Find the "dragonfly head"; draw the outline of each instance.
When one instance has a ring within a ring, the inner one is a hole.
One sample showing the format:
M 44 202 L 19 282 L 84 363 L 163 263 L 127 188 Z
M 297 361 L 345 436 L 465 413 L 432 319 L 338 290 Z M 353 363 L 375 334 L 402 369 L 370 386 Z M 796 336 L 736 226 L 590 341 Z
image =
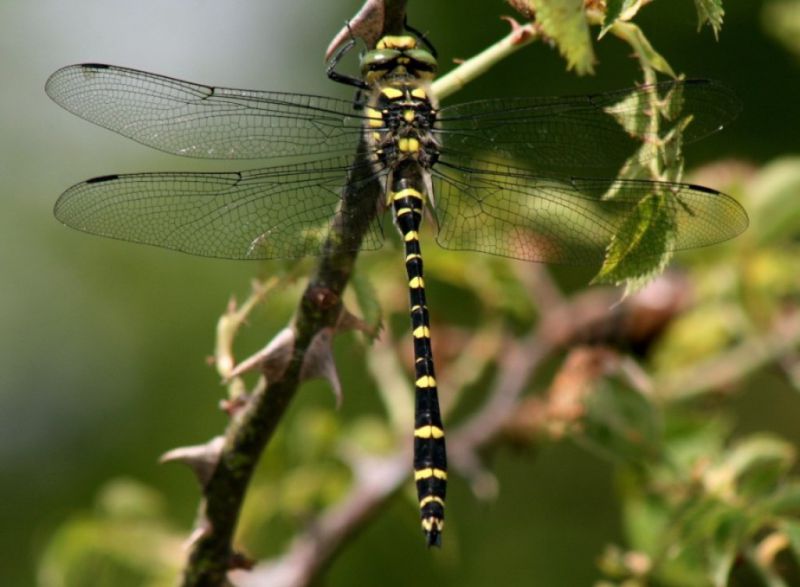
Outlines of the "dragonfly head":
M 364 54 L 361 59 L 361 70 L 363 78 L 368 85 L 373 85 L 384 79 L 410 78 L 422 80 L 429 80 L 433 78 L 437 69 L 437 62 L 434 56 L 428 51 L 419 47 L 416 38 L 403 34 L 402 36 L 386 36 L 379 40 L 374 49 Z

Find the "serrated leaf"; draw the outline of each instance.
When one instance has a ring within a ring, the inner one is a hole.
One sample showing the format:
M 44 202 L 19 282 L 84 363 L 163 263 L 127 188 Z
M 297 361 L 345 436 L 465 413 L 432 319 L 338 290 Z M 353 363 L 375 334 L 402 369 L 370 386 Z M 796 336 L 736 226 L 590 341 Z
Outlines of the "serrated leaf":
M 661 118 L 671 123 L 668 128 L 683 130 L 688 124 L 687 120 L 676 122 L 683 111 L 685 103 L 683 95 L 683 86 L 677 82 L 664 96 L 657 96 L 655 92 L 632 92 L 616 103 L 603 109 L 610 116 L 630 135 L 641 140 L 659 133 Z M 645 90 L 653 86 L 644 86 Z
M 607 0 L 606 7 L 606 13 L 604 16 L 603 26 L 598 36 L 598 40 L 602 38 L 614 24 L 618 20 L 630 20 L 640 9 L 642 4 L 641 0 Z
M 545 34 L 555 42 L 561 54 L 567 59 L 568 69 L 574 69 L 580 75 L 593 73 L 594 55 L 590 33 L 583 0 L 529 0 L 535 11 L 536 21 L 541 27 Z
M 695 4 L 698 16 L 698 30 L 706 23 L 710 25 L 714 33 L 717 38 L 723 22 L 724 12 L 722 5 L 722 0 L 695 0 Z
M 609 244 L 604 262 L 592 283 L 626 283 L 626 296 L 639 289 L 664 270 L 671 257 L 677 230 L 673 207 L 668 203 L 669 193 L 654 193 L 643 199 L 625 220 Z M 684 104 L 681 87 L 677 86 L 662 98 L 633 93 L 606 110 L 628 133 L 635 137 L 658 135 L 661 119 L 672 122 L 670 131 L 658 140 L 643 141 L 642 145 L 624 164 L 618 174 L 618 178 L 628 180 L 644 179 L 664 181 L 678 181 L 683 174 L 682 141 L 683 130 L 691 123 L 692 117 L 679 118 Z M 611 200 L 618 195 L 613 185 L 604 198 Z M 630 111 L 651 113 L 647 115 L 633 117 L 628 115 Z M 641 100 L 652 100 L 651 104 L 643 104 Z
M 666 196 L 653 192 L 634 207 L 612 238 L 607 248 L 603 264 L 596 276 L 592 279 L 592 283 L 626 284 L 626 295 L 636 291 L 662 271 L 671 258 L 676 232 L 674 209 L 665 203 Z
M 618 102 L 608 107 L 604 108 L 604 112 L 610 115 L 630 135 L 640 139 L 646 134 L 650 127 L 651 123 L 651 115 L 645 113 L 649 112 L 647 101 L 650 96 L 645 92 L 632 92 Z

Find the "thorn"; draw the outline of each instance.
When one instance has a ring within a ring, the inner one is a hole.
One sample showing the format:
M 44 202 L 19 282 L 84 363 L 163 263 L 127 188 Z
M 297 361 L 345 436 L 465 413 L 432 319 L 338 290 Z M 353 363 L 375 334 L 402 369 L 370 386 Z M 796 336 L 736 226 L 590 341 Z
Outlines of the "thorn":
M 176 448 L 165 453 L 160 457 L 159 462 L 162 463 L 178 462 L 187 465 L 195 474 L 202 487 L 205 487 L 212 475 L 216 467 L 225 442 L 224 436 L 216 436 L 205 444 Z
M 300 374 L 300 382 L 316 378 L 322 378 L 328 381 L 332 388 L 336 401 L 337 410 L 341 407 L 343 395 L 341 385 L 332 352 L 332 344 L 334 329 L 324 328 L 315 335 L 306 353 Z
M 226 413 L 231 418 L 241 411 L 244 406 L 246 406 L 250 398 L 247 394 L 242 394 L 232 398 L 220 400 L 219 405 L 220 409 Z
M 304 297 L 311 301 L 316 307 L 323 311 L 329 310 L 340 303 L 340 296 L 327 287 L 311 287 L 305 292 Z
M 294 350 L 296 336 L 292 327 L 288 326 L 283 329 L 262 349 L 241 362 L 230 370 L 225 380 L 226 383 L 242 374 L 259 368 L 269 380 L 279 379 L 288 365 Z
M 383 0 L 367 0 L 359 11 L 335 36 L 326 50 L 324 59 L 327 63 L 336 51 L 346 40 L 355 37 L 363 39 L 368 47 L 374 47 L 380 36 L 385 22 L 385 9 Z
M 371 339 L 376 339 L 381 328 L 380 324 L 376 326 L 372 326 L 360 318 L 351 313 L 344 305 L 336 325 L 336 332 L 344 332 L 354 330 L 361 332 Z
M 532 24 L 520 25 L 513 17 L 507 16 L 500 16 L 501 20 L 508 22 L 511 28 L 511 43 L 514 45 L 518 45 L 524 43 L 533 36 Z
M 187 551 L 191 549 L 199 540 L 209 535 L 212 529 L 211 525 L 206 516 L 203 515 L 183 545 L 183 549 Z

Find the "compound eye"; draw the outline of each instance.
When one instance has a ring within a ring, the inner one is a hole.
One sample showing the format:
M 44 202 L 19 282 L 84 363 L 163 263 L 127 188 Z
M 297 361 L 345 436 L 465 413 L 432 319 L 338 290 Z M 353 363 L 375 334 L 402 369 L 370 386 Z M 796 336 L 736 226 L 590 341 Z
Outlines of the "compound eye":
M 364 55 L 361 61 L 361 68 L 362 72 L 374 71 L 384 69 L 389 69 L 397 59 L 401 52 L 394 49 L 378 49 L 369 52 Z
M 413 49 L 405 52 L 405 55 L 414 62 L 414 67 L 421 70 L 435 72 L 438 66 L 437 60 L 433 56 L 431 53 L 423 49 Z

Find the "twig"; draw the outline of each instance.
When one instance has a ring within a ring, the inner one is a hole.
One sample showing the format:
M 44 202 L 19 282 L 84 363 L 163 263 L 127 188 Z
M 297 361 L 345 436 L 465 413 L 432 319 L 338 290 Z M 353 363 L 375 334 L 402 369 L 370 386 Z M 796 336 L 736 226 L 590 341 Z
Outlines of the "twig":
M 371 459 L 357 468 L 353 487 L 346 500 L 327 511 L 305 532 L 293 541 L 287 553 L 278 559 L 259 564 L 250 571 L 233 573 L 231 577 L 237 587 L 302 587 L 308 585 L 348 539 L 403 486 L 410 472 L 410 451 L 405 449 L 383 459 Z M 552 348 L 538 337 L 533 336 L 511 343 L 491 391 L 489 400 L 473 419 L 455 430 L 448 445 L 448 453 L 454 467 L 471 476 L 475 468 L 480 467 L 474 455 L 498 433 L 516 404 L 516 400 L 524 390 L 531 374 Z
M 360 468 L 353 488 L 346 500 L 332 508 L 302 535 L 294 539 L 286 555 L 276 560 L 257 565 L 251 572 L 233 572 L 231 578 L 237 587 L 281 587 L 309 585 L 317 575 L 342 547 L 346 540 L 354 535 L 372 515 L 381 509 L 384 504 L 397 490 L 408 477 L 410 458 L 410 451 L 403 451 L 383 459 L 373 459 Z
M 736 347 L 723 354 L 691 366 L 682 371 L 661 377 L 654 382 L 654 388 L 663 399 L 670 401 L 690 400 L 712 389 L 723 389 L 743 380 L 744 376 L 790 352 L 800 344 L 800 311 L 790 315 L 779 318 L 771 330 L 761 336 L 748 338 Z
M 475 56 L 463 62 L 457 67 L 433 82 L 431 89 L 438 99 L 443 99 L 461 89 L 471 81 L 483 74 L 493 66 L 515 52 L 531 43 L 538 38 L 539 34 L 538 30 L 533 23 L 521 25 L 511 20 L 512 26 L 512 31 L 500 40 Z
M 341 547 L 344 541 L 356 533 L 407 481 L 410 469 L 410 451 L 405 449 L 383 459 L 371 460 L 356 468 L 357 473 L 352 490 L 346 500 L 323 513 L 313 525 L 294 541 L 284 556 L 258 565 L 250 572 L 237 572 L 232 575 L 237 587 L 303 587 L 310 584 Z M 544 359 L 559 347 L 561 342 L 573 338 L 594 319 L 594 313 L 574 310 L 575 304 L 585 306 L 588 298 L 584 295 L 565 302 L 561 312 L 562 320 L 557 334 L 547 331 L 556 324 L 547 320 L 535 332 L 523 339 L 507 341 L 497 373 L 485 403 L 471 418 L 448 435 L 448 453 L 452 468 L 471 479 L 473 489 L 483 496 L 489 493 L 479 453 L 494 442 L 517 409 L 521 397 L 533 375 Z M 590 298 L 605 307 L 607 296 L 595 295 Z M 373 475 L 365 475 L 362 471 L 372 471 Z

